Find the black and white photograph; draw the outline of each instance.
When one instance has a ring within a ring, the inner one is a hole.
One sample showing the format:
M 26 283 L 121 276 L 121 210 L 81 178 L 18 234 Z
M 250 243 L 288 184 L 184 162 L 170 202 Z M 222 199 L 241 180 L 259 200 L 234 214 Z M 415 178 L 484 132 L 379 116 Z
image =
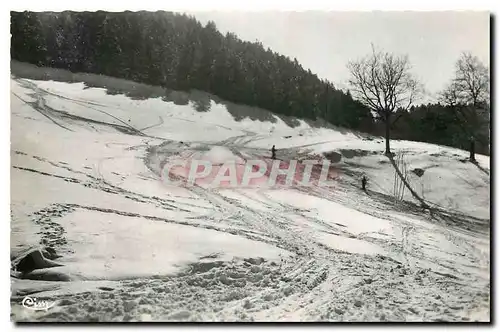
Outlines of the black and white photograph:
M 413 11 L 169 10 L 165 2 L 158 10 L 10 11 L 10 34 L 10 320 L 14 323 L 207 323 L 458 323 L 467 324 L 491 323 L 491 222 L 490 157 L 492 151 L 491 50 L 494 13 L 482 10 Z

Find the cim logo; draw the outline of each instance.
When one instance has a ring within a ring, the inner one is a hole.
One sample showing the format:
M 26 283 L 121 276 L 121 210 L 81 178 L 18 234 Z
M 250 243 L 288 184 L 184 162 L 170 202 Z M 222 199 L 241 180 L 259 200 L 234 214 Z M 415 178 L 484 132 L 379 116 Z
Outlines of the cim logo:
M 55 302 L 50 302 L 41 300 L 37 300 L 37 298 L 32 298 L 28 296 L 27 296 L 23 299 L 22 304 L 22 306 L 28 309 L 37 311 L 40 310 L 44 310 L 46 311 L 55 305 Z

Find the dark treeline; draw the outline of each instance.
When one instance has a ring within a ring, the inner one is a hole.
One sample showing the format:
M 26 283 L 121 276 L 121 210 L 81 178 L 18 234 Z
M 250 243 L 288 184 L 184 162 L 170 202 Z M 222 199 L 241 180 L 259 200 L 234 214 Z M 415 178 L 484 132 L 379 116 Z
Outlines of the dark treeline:
M 126 12 L 122 13 L 90 12 L 38 13 L 27 12 L 19 13 L 13 12 L 11 16 L 12 47 L 11 54 L 13 59 L 43 66 L 57 67 L 77 72 L 97 73 L 180 90 L 196 89 L 212 93 L 223 99 L 237 103 L 260 107 L 278 114 L 309 119 L 322 118 L 331 123 L 348 128 L 369 130 L 373 120 L 368 109 L 353 99 L 349 94 L 337 89 L 329 82 L 321 80 L 309 70 L 305 69 L 297 62 L 263 47 L 260 43 L 244 42 L 231 33 L 223 35 L 217 30 L 214 23 L 210 22 L 205 26 L 193 18 L 183 15 L 166 12 Z
M 305 70 L 297 61 L 264 48 L 260 42 L 244 42 L 231 33 L 224 35 L 219 32 L 212 21 L 204 26 L 192 17 L 166 12 L 136 12 L 110 13 L 100 12 L 69 12 L 55 13 L 11 12 L 11 58 L 38 65 L 67 69 L 74 72 L 86 72 L 106 75 L 177 90 L 195 89 L 205 91 L 232 102 L 263 108 L 278 114 L 314 120 L 321 118 L 335 125 L 378 135 L 379 125 L 367 108 L 351 97 L 350 93 L 335 88 L 332 83 L 319 78 L 309 70 Z M 461 134 L 457 118 L 453 116 L 453 110 L 439 105 L 416 107 L 399 120 L 394 131 L 394 138 L 423 141 L 463 148 L 467 148 L 467 138 Z M 478 149 L 479 154 L 488 151 Z
M 395 117 L 400 117 L 397 121 L 391 133 L 393 139 L 401 139 L 439 144 L 466 150 L 470 149 L 470 139 L 473 126 L 475 130 L 476 152 L 487 155 L 490 155 L 490 136 L 489 138 L 490 126 L 489 111 L 485 110 L 476 110 L 472 112 L 472 105 L 463 105 L 449 106 L 438 103 L 436 104 L 431 104 L 415 106 L 404 112 L 400 111 L 395 114 Z M 467 114 L 470 115 L 466 118 L 461 114 Z

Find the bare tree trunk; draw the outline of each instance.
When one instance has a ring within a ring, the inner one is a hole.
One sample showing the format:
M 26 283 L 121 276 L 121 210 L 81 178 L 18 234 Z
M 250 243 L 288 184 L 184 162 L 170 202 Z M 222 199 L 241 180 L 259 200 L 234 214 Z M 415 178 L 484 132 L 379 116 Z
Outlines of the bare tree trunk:
M 410 185 L 405 178 L 399 169 L 392 156 L 391 155 L 387 155 L 401 180 L 404 184 L 409 190 L 415 199 L 416 199 L 420 202 L 422 207 L 426 208 L 430 208 L 429 207 L 422 198 L 420 198 L 416 192 L 412 189 Z
M 385 141 L 386 149 L 385 154 L 388 156 L 390 156 L 390 118 L 387 114 L 385 124 Z

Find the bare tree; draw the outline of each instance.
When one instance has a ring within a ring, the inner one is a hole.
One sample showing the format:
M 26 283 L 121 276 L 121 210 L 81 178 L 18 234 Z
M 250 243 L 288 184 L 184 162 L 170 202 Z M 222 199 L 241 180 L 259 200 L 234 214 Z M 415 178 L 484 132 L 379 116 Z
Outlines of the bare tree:
M 481 135 L 482 131 L 487 130 L 489 135 L 489 128 L 485 128 L 489 123 L 490 87 L 490 80 L 489 69 L 478 58 L 469 53 L 464 52 L 457 61 L 455 67 L 455 76 L 440 94 L 440 101 L 456 109 L 455 115 L 466 135 L 470 136 L 470 160 L 475 162 L 475 140 Z
M 386 154 L 390 155 L 390 129 L 399 118 L 394 118 L 393 114 L 398 110 L 407 110 L 412 104 L 422 90 L 420 85 L 414 76 L 410 73 L 411 66 L 407 55 L 397 56 L 388 52 L 376 51 L 372 46 L 372 54 L 358 60 L 349 62 L 347 67 L 351 75 L 349 82 L 353 96 L 378 115 L 378 116 L 385 124 Z
M 428 207 L 424 200 L 412 189 L 405 176 L 403 175 L 391 154 L 390 147 L 390 129 L 405 112 L 401 112 L 397 118 L 394 118 L 394 113 L 398 110 L 407 110 L 412 104 L 422 91 L 421 85 L 411 73 L 411 66 L 407 55 L 397 56 L 388 52 L 376 51 L 372 44 L 372 54 L 366 56 L 356 61 L 349 62 L 347 66 L 351 76 L 349 82 L 353 96 L 376 113 L 381 120 L 385 122 L 385 135 L 386 147 L 385 152 L 394 168 L 398 176 L 414 197 L 420 202 L 423 207 Z

